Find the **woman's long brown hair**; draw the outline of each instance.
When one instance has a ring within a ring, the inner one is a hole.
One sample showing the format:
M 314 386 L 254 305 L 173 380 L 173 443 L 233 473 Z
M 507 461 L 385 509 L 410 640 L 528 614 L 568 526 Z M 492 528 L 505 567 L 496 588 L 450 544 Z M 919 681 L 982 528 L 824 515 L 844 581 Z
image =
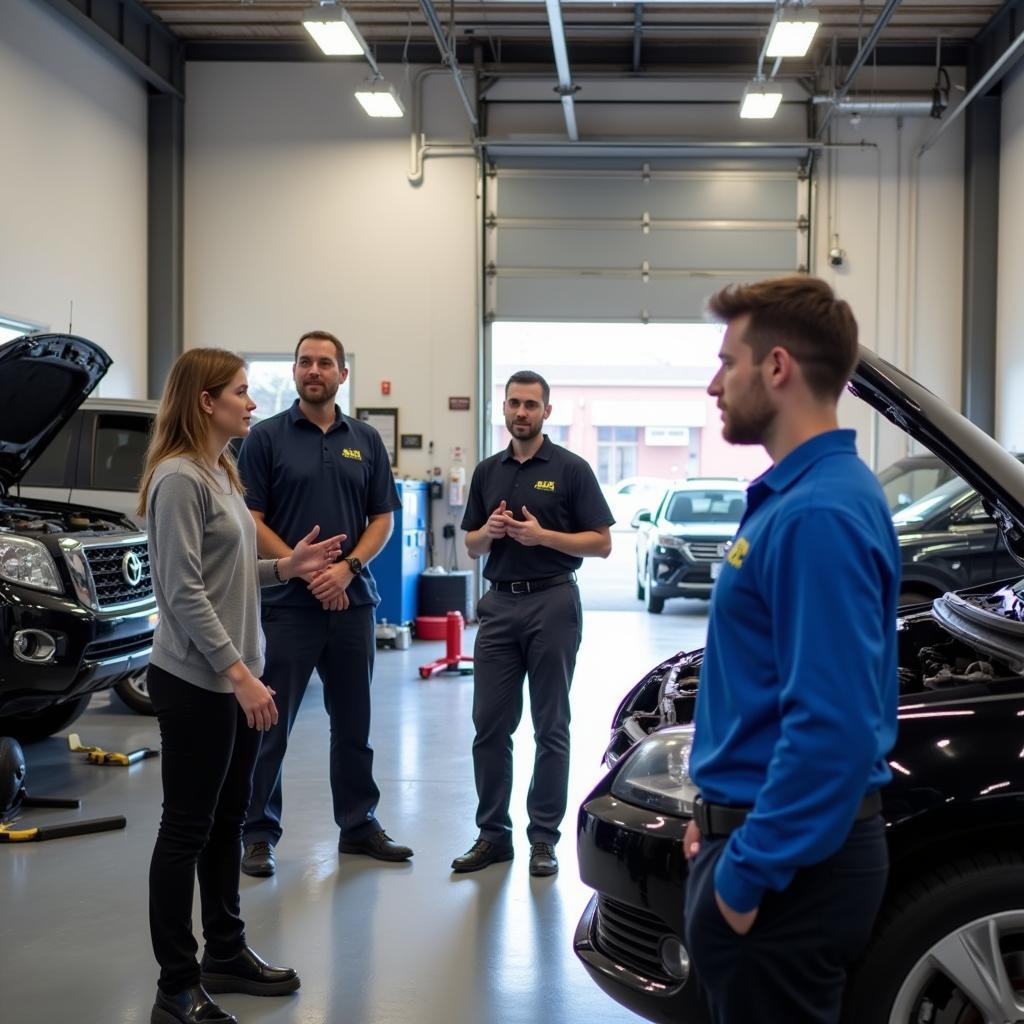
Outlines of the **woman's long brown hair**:
M 200 407 L 200 397 L 204 391 L 215 399 L 246 364 L 239 356 L 226 350 L 210 348 L 196 348 L 184 352 L 175 362 L 170 372 L 149 444 L 139 492 L 138 514 L 145 516 L 153 474 L 160 463 L 166 459 L 182 456 L 192 459 L 205 472 L 206 445 L 209 432 L 209 417 Z M 242 493 L 243 489 L 236 465 L 229 449 L 224 449 L 217 463 L 228 475 L 232 488 Z

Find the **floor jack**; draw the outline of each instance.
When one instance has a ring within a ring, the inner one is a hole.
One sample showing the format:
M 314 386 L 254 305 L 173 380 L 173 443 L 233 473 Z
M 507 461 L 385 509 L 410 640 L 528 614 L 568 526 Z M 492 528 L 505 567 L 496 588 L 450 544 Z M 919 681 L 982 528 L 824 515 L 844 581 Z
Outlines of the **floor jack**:
M 68 745 L 71 752 L 76 753 L 83 752 L 88 754 L 88 763 L 100 765 L 123 766 L 130 766 L 146 759 L 159 757 L 159 751 L 151 748 L 141 748 L 125 753 L 106 751 L 99 747 L 82 745 L 78 733 L 73 733 L 68 736 Z
M 77 799 L 29 797 L 25 788 L 26 767 L 22 748 L 12 737 L 0 737 L 0 843 L 41 842 L 55 839 L 125 829 L 127 819 L 123 816 L 94 819 L 40 827 L 20 828 L 13 827 L 23 808 L 48 808 L 79 809 L 82 803 Z

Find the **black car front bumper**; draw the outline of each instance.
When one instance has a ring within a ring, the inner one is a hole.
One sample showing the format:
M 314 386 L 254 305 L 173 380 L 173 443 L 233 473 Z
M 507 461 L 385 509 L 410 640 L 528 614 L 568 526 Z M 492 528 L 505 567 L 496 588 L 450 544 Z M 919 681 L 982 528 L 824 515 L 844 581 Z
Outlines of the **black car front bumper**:
M 611 774 L 597 787 L 580 809 L 577 836 L 581 880 L 597 891 L 578 924 L 574 941 L 575 952 L 599 987 L 624 1006 L 647 1019 L 665 1024 L 708 1024 L 692 972 L 685 981 L 672 977 L 662 962 L 662 946 L 668 941 L 682 942 L 687 867 L 682 847 L 687 820 L 628 805 L 610 795 Z
M 651 571 L 650 575 L 653 596 L 669 599 L 675 597 L 694 597 L 705 598 L 710 597 L 713 587 L 712 569 L 713 561 L 694 561 L 681 552 L 673 549 L 657 546 L 651 553 Z

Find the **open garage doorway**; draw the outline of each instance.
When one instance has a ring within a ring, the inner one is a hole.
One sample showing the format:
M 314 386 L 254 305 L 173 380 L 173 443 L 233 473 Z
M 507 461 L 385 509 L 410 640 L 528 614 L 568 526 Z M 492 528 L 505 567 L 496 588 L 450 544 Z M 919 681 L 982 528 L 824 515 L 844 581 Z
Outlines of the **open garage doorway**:
M 550 383 L 552 413 L 545 431 L 552 440 L 586 459 L 593 468 L 616 519 L 612 555 L 606 560 L 586 559 L 580 574 L 582 600 L 586 610 L 641 611 L 667 615 L 704 616 L 715 564 L 721 560 L 721 538 L 730 536 L 742 507 L 745 482 L 768 467 L 763 448 L 731 447 L 721 438 L 719 412 L 705 390 L 718 365 L 722 327 L 705 323 L 584 323 L 497 321 L 490 326 L 490 365 L 485 453 L 501 451 L 510 441 L 503 414 L 504 382 L 519 369 L 540 372 Z

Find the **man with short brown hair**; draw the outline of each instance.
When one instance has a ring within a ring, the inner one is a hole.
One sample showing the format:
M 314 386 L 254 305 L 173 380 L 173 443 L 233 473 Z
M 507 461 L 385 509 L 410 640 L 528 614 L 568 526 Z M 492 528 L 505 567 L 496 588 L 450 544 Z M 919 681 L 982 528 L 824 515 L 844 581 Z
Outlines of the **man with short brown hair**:
M 896 620 L 900 571 L 899 548 L 881 486 L 857 455 L 854 432 L 838 429 L 837 402 L 857 359 L 857 327 L 851 309 L 820 279 L 794 276 L 724 289 L 711 299 L 710 312 L 727 325 L 720 353 L 721 366 L 708 388 L 721 411 L 724 438 L 732 443 L 764 445 L 774 465 L 749 486 L 746 510 L 714 590 L 695 718 L 690 773 L 700 792 L 684 841 L 689 867 L 686 897 L 686 943 L 716 1024 L 837 1024 L 847 967 L 867 943 L 889 869 L 878 790 L 891 778 L 886 756 L 896 738 L 897 678 Z

